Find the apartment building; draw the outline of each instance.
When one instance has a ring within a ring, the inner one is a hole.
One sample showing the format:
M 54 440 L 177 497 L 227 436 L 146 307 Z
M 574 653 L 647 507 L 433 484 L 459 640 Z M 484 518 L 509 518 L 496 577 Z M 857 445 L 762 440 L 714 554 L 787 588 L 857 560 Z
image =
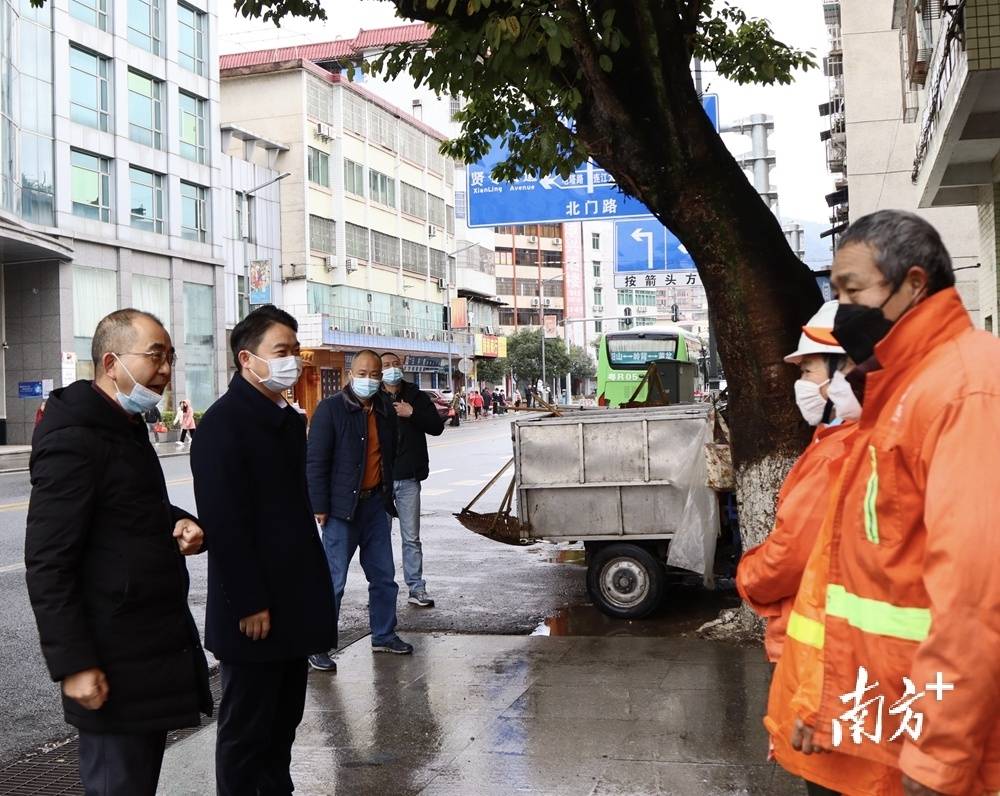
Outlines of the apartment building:
M 0 1 L 0 85 L 0 252 L 4 330 L 2 352 L 5 442 L 27 443 L 41 392 L 93 374 L 90 351 L 91 336 L 98 319 L 114 309 L 131 305 L 157 313 L 169 327 L 180 355 L 168 404 L 183 396 L 203 410 L 225 386 L 223 311 L 224 237 L 220 226 L 223 158 L 217 125 L 219 89 L 215 47 L 216 7 L 214 0 L 51 0 L 38 9 L 25 2 Z
M 826 197 L 833 211 L 831 235 L 839 234 L 850 221 L 881 208 L 896 208 L 917 211 L 937 227 L 953 258 L 960 294 L 977 325 L 986 321 L 980 312 L 980 276 L 988 274 L 987 247 L 981 240 L 976 206 L 980 187 L 965 184 L 983 177 L 990 166 L 989 129 L 974 129 L 962 140 L 963 127 L 976 110 L 970 92 L 979 93 L 977 81 L 997 68 L 972 66 L 991 62 L 970 57 L 956 32 L 969 20 L 977 19 L 969 47 L 976 47 L 981 33 L 989 41 L 989 12 L 1000 0 L 946 4 L 932 0 L 823 0 L 832 46 L 826 65 L 833 89 L 829 105 L 821 106 L 821 113 L 828 112 L 831 128 L 825 133 L 830 168 L 840 176 L 835 191 Z M 958 118 L 951 114 L 953 102 L 961 93 L 967 104 Z M 940 124 L 942 112 L 955 127 L 947 136 Z M 958 168 L 948 169 L 951 157 Z M 980 92 L 986 102 L 991 93 Z M 933 153 L 927 144 L 936 143 Z
M 424 387 L 446 388 L 449 371 L 456 380 L 460 359 L 474 355 L 474 338 L 467 332 L 445 332 L 446 310 L 454 296 L 456 247 L 453 162 L 437 153 L 444 135 L 342 75 L 339 67 L 329 71 L 308 58 L 284 59 L 283 50 L 223 56 L 221 66 L 224 123 L 251 130 L 287 147 L 274 158 L 277 170 L 290 173 L 280 181 L 282 260 L 274 278 L 281 283 L 281 304 L 301 321 L 300 338 L 307 347 L 307 367 L 297 396 L 306 411 L 341 388 L 353 354 L 363 348 L 398 351 L 403 357 L 406 376 Z
M 896 2 L 894 11 L 901 14 L 900 23 L 908 78 L 923 84 L 915 103 L 910 178 L 920 206 L 930 213 L 961 213 L 978 232 L 978 267 L 964 272 L 973 278 L 978 289 L 979 325 L 994 334 L 1000 333 L 1000 277 L 997 270 L 1000 257 L 1000 0 L 965 0 L 953 4 Z

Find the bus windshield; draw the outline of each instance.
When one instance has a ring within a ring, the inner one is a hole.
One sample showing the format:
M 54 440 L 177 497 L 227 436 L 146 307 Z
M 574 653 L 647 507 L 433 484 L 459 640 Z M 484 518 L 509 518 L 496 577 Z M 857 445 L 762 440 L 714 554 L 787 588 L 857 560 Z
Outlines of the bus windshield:
M 643 337 L 633 336 L 608 336 L 606 340 L 610 364 L 612 368 L 634 368 L 645 369 L 649 363 L 663 359 L 676 359 L 678 342 L 676 336 L 664 335 L 644 335 Z

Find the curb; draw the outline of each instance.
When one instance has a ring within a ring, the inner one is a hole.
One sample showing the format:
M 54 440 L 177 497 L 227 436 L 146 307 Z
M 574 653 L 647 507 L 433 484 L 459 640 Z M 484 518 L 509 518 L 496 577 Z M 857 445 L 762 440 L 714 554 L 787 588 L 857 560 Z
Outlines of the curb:
M 30 472 L 30 467 L 25 467 L 5 468 L 0 464 L 0 475 L 26 473 Z M 157 454 L 159 459 L 173 458 L 183 456 L 189 456 L 191 451 L 187 450 L 186 451 L 170 452 L 171 453 Z

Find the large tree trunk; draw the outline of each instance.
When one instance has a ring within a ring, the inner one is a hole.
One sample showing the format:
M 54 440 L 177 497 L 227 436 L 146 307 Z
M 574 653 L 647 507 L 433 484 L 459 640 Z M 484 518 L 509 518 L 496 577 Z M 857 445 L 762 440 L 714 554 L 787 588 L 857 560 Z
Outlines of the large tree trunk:
M 800 330 L 822 300 L 814 276 L 790 249 L 779 223 L 758 195 L 704 114 L 689 69 L 690 60 L 682 32 L 662 24 L 651 29 L 645 16 L 651 3 L 633 3 L 631 21 L 620 5 L 619 13 L 637 57 L 616 76 L 621 58 L 610 75 L 602 75 L 597 67 L 588 73 L 586 45 L 578 53 L 591 93 L 577 122 L 579 132 L 597 161 L 677 235 L 694 258 L 712 309 L 715 335 L 730 390 L 729 410 L 738 483 L 739 514 L 744 550 L 761 542 L 773 526 L 776 494 L 787 472 L 805 444 L 807 431 L 795 406 L 793 386 L 797 373 L 782 360 L 795 346 Z M 744 612 L 740 622 L 750 624 L 749 613 Z

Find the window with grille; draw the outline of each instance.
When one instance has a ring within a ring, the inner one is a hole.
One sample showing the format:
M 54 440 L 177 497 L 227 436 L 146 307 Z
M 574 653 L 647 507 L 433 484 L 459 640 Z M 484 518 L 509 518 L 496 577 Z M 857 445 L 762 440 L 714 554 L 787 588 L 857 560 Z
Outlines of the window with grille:
M 449 109 L 450 113 L 450 120 L 455 121 L 459 112 L 461 111 L 462 107 L 461 97 L 453 95 L 450 98 L 450 105 Z
M 365 260 L 369 260 L 369 231 L 367 228 L 347 222 L 345 222 L 345 227 L 346 249 L 347 256 Z
M 592 249 L 596 250 L 600 249 L 600 233 L 592 233 L 591 239 L 592 243 Z
M 593 275 L 596 277 L 600 277 L 602 273 L 601 262 L 599 261 L 593 261 L 592 266 L 593 264 Z
M 323 123 L 333 123 L 333 103 L 332 92 L 329 85 L 317 78 L 311 76 L 307 78 L 307 111 L 308 115 Z
M 498 295 L 511 296 L 514 294 L 513 279 L 505 277 L 496 277 L 496 289 Z
M 396 267 L 400 266 L 400 239 L 393 236 L 388 235 L 372 230 L 371 234 L 372 242 L 372 261 L 384 265 Z
M 369 195 L 371 200 L 390 207 L 396 207 L 395 188 L 395 179 L 373 169 L 369 169 L 369 187 L 370 191 Z
M 342 89 L 344 124 L 345 130 L 351 131 L 363 136 L 366 132 L 367 127 L 366 123 L 367 105 L 365 100 L 347 89 Z
M 424 166 L 426 162 L 426 149 L 425 136 L 422 132 L 411 125 L 404 123 L 400 123 L 400 156 L 420 166 Z
M 427 247 L 421 244 L 403 239 L 401 243 L 402 249 L 402 269 L 422 275 L 426 275 L 428 271 L 428 251 Z
M 428 221 L 432 224 L 439 227 L 444 228 L 446 224 L 446 208 L 444 199 L 437 197 L 432 194 L 427 194 L 428 208 Z
M 331 219 L 310 215 L 310 249 L 330 254 L 335 253 L 335 221 Z
M 427 138 L 427 166 L 430 171 L 443 176 L 445 172 L 445 157 L 439 153 L 439 149 L 441 142 L 435 139 Z
M 450 235 L 455 235 L 455 208 L 449 205 L 446 208 L 446 233 Z
M 447 256 L 444 251 L 432 248 L 430 251 L 430 277 L 438 279 L 446 280 L 447 260 Z
M 396 140 L 396 118 L 377 106 L 371 103 L 369 115 L 370 130 L 369 135 L 370 140 L 388 149 L 395 151 L 397 147 Z
M 344 169 L 345 191 L 350 194 L 363 198 L 365 194 L 364 165 L 350 160 L 344 159 Z
M 427 194 L 421 189 L 401 181 L 401 211 L 406 214 L 423 220 L 427 220 Z

